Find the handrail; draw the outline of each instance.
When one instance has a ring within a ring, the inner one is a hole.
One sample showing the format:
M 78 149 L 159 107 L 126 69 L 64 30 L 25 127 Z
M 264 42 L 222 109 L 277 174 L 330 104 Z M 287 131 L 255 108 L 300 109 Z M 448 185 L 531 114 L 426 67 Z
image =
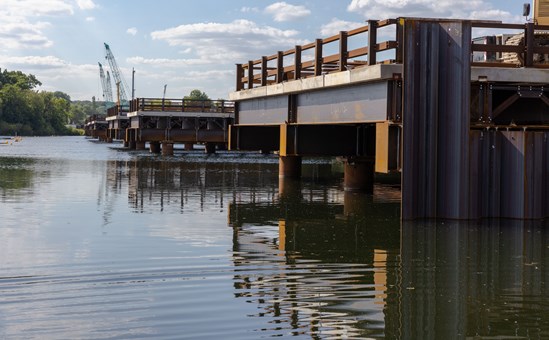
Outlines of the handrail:
M 341 71 L 361 65 L 373 65 L 377 63 L 376 53 L 392 49 L 396 50 L 396 62 L 401 62 L 401 45 L 396 41 L 377 42 L 377 29 L 392 25 L 396 25 L 396 37 L 400 36 L 399 31 L 403 30 L 396 19 L 380 20 L 368 20 L 368 25 L 348 31 L 342 31 L 338 34 L 322 39 L 317 39 L 313 42 L 284 51 L 280 51 L 276 54 L 255 60 L 251 60 L 246 64 L 237 64 L 237 91 L 246 88 L 253 88 L 255 83 L 261 86 L 276 83 L 280 83 L 285 80 L 296 79 L 320 75 L 324 73 Z M 368 46 L 348 50 L 348 38 L 355 36 L 363 35 L 368 33 L 368 38 L 363 40 L 368 41 Z M 323 55 L 323 46 L 335 42 L 339 42 L 339 53 L 330 55 Z M 309 50 L 314 50 L 314 59 L 302 62 L 303 53 Z M 284 66 L 284 58 L 293 56 L 294 61 L 293 65 Z M 363 56 L 367 56 L 367 61 L 351 60 Z M 267 62 L 276 63 L 276 67 L 268 67 Z
M 379 63 L 402 63 L 404 41 L 403 27 L 406 20 L 427 20 L 415 18 L 400 18 L 381 20 L 369 20 L 368 25 L 348 31 L 343 31 L 338 34 L 293 48 L 241 64 L 236 64 L 236 91 L 274 84 L 289 80 L 311 77 L 333 72 L 338 72 L 366 65 L 373 65 Z M 466 21 L 471 23 L 471 28 L 523 30 L 525 38 L 524 44 L 512 45 L 480 44 L 476 42 L 471 42 L 471 52 L 487 52 L 499 54 L 506 53 L 516 53 L 520 62 L 514 64 L 509 62 L 489 60 L 483 61 L 485 66 L 517 67 L 527 67 L 546 68 L 548 64 L 540 64 L 535 61 L 535 55 L 549 54 L 549 46 L 536 46 L 535 35 L 539 30 L 549 30 L 549 26 L 537 25 L 533 23 L 519 24 L 504 23 L 496 21 Z M 395 40 L 377 42 L 377 32 L 379 28 L 395 25 Z M 365 35 L 368 37 L 359 39 L 368 42 L 364 46 L 349 50 L 347 42 L 349 37 Z M 339 53 L 324 56 L 323 49 L 324 45 L 339 41 Z M 377 61 L 377 53 L 389 50 L 395 50 L 395 60 Z M 313 50 L 314 56 L 312 60 L 302 61 L 303 52 Z M 288 57 L 293 57 L 293 65 L 284 65 L 284 59 Z M 355 58 L 367 56 L 367 60 L 359 60 Z M 483 62 L 474 61 L 474 66 Z
M 226 100 L 206 100 L 184 99 L 152 98 L 136 98 L 130 101 L 130 112 L 145 111 L 179 112 L 200 112 L 223 113 L 234 113 L 234 102 Z

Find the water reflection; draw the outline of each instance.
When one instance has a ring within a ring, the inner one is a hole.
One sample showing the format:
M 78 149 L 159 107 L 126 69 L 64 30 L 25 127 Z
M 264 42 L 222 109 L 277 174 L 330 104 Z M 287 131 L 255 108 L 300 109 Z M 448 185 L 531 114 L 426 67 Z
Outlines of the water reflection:
M 309 178 L 298 181 L 278 179 L 277 164 L 256 162 L 240 163 L 172 161 L 160 162 L 150 156 L 131 160 L 108 162 L 107 180 L 109 191 L 127 196 L 127 204 L 134 213 L 186 215 L 224 211 L 232 232 L 232 274 L 231 283 L 235 299 L 254 306 L 254 311 L 246 316 L 261 322 L 250 322 L 251 330 L 267 336 L 343 337 L 416 339 L 517 337 L 540 339 L 549 337 L 549 302 L 546 285 L 549 274 L 549 235 L 547 222 L 516 221 L 456 222 L 400 222 L 399 190 L 389 185 L 376 185 L 373 196 L 341 191 L 339 178 L 330 177 L 329 165 L 314 165 Z M 174 225 L 154 234 L 176 239 L 190 236 L 206 239 L 210 236 L 191 226 Z
M 394 202 L 374 203 L 374 196 L 342 192 L 338 187 L 320 186 L 312 191 L 306 183 L 284 180 L 279 183 L 279 199 L 274 201 L 235 202 L 230 205 L 229 221 L 234 231 L 233 244 L 235 272 L 234 280 L 235 297 L 257 305 L 257 313 L 250 316 L 271 319 L 263 330 L 274 335 L 309 335 L 313 337 L 384 337 L 384 332 L 387 295 L 396 292 L 396 277 L 393 268 L 397 260 L 400 240 L 399 221 L 399 204 Z
M 2 203 L 20 196 L 22 196 L 17 194 L 22 190 L 31 188 L 33 184 L 33 177 L 35 176 L 35 172 L 33 168 L 34 161 L 30 159 L 6 157 L 0 158 L 0 187 Z
M 549 338 L 549 301 L 546 283 L 549 276 L 549 226 L 548 222 L 522 221 L 451 222 L 398 222 L 399 205 L 372 196 L 344 193 L 338 190 L 321 192 L 313 196 L 306 195 L 297 184 L 287 185 L 281 183 L 279 200 L 272 202 L 231 203 L 229 220 L 234 230 L 235 296 L 258 305 L 258 312 L 252 317 L 268 317 L 274 320 L 266 329 L 283 334 L 311 334 L 315 337 L 335 336 L 412 339 L 467 338 L 517 338 L 540 339 Z
M 549 294 L 546 286 L 549 276 L 549 224 L 545 222 L 503 220 L 480 223 L 404 223 L 402 229 L 401 280 L 399 284 L 399 312 L 402 326 L 398 335 L 402 338 L 426 338 L 435 339 L 449 337 L 492 337 L 540 339 L 549 337 Z
M 112 161 L 108 163 L 108 183 L 112 190 L 127 190 L 129 204 L 135 212 L 156 212 L 168 209 L 177 209 L 184 213 L 186 205 L 199 206 L 199 211 L 204 211 L 205 205 L 212 204 L 223 209 L 228 199 L 236 199 L 240 196 L 246 194 L 251 196 L 260 195 L 274 196 L 275 192 L 273 185 L 277 168 L 276 164 L 260 163 L 248 163 L 192 162 L 178 161 L 160 162 L 156 159 L 148 157 L 144 157 L 128 161 Z M 267 188 L 273 188 L 270 192 Z

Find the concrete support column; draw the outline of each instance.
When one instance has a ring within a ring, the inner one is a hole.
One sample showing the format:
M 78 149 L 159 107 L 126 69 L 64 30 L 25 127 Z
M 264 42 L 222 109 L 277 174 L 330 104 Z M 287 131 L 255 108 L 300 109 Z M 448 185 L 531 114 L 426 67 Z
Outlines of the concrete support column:
M 136 142 L 134 141 L 129 141 L 128 144 L 129 149 L 135 150 L 136 148 Z
M 137 142 L 136 143 L 136 150 L 143 150 L 147 149 L 145 147 L 145 142 L 139 141 Z
M 149 145 L 149 149 L 151 153 L 160 153 L 161 151 L 160 146 L 160 142 L 150 142 Z
M 301 168 L 302 160 L 301 156 L 279 156 L 279 177 L 298 178 L 301 176 Z
M 210 154 L 214 154 L 215 152 L 215 144 L 213 143 L 205 143 L 205 153 Z
M 370 193 L 374 192 L 373 191 L 374 173 L 374 160 L 359 159 L 355 159 L 349 160 L 349 159 L 345 161 L 344 176 L 344 187 L 345 191 L 362 191 Z
M 185 143 L 184 146 L 184 150 L 187 151 L 192 151 L 194 148 L 194 144 L 192 143 Z
M 164 142 L 162 144 L 162 155 L 167 156 L 172 156 L 174 153 L 174 143 Z

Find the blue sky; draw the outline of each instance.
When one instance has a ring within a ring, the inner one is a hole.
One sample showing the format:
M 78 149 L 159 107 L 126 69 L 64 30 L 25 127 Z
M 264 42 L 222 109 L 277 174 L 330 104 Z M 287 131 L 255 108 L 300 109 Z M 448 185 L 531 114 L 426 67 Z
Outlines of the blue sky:
M 43 83 L 42 90 L 66 92 L 74 99 L 102 98 L 97 61 L 105 65 L 103 41 L 110 45 L 127 83 L 131 86 L 131 70 L 135 67 L 136 97 L 161 97 L 165 83 L 167 86 L 166 98 L 180 98 L 197 88 L 205 92 L 212 98 L 227 98 L 229 92 L 234 91 L 234 65 L 304 43 L 363 25 L 365 20 L 390 18 L 401 16 L 445 17 L 496 20 L 507 22 L 522 22 L 522 4 L 528 0 L 338 0 L 281 1 L 205 0 L 198 1 L 175 0 L 2 0 L 0 7 L 0 68 L 34 74 Z

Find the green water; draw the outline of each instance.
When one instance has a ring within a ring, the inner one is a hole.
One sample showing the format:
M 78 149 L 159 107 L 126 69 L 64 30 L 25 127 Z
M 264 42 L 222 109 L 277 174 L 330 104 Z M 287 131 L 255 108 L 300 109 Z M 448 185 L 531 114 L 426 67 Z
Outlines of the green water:
M 274 156 L 223 153 L 207 156 L 199 151 L 187 153 L 177 149 L 174 157 L 162 157 L 143 152 L 122 151 L 120 144 L 95 143 L 81 137 L 26 138 L 22 142 L 0 148 L 0 339 L 254 339 L 275 337 L 318 338 L 457 339 L 461 338 L 536 339 L 549 338 L 549 227 L 547 222 L 524 221 L 446 222 L 399 222 L 399 189 L 389 184 L 377 184 L 373 195 L 344 193 L 340 171 L 328 160 L 306 160 L 302 180 L 279 182 L 277 160 Z

